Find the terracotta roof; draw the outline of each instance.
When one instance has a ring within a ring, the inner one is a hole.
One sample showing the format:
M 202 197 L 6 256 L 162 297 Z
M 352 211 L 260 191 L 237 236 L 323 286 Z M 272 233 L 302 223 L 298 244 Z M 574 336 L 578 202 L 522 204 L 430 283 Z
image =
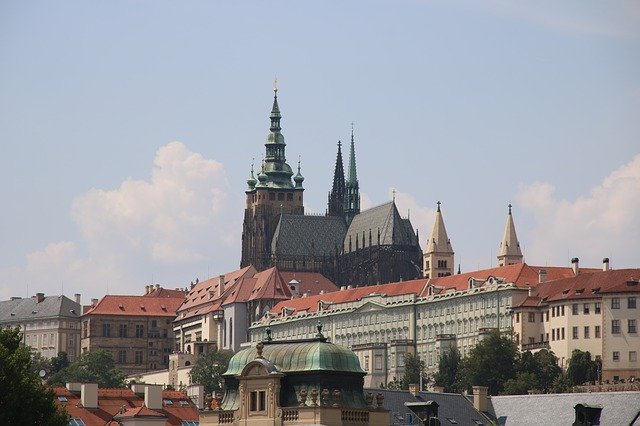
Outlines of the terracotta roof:
M 252 291 L 258 279 L 251 277 L 253 278 L 242 278 L 238 280 L 235 285 L 231 288 L 226 296 L 222 305 L 227 305 L 238 302 L 245 302 L 249 300 Z
M 161 298 L 140 296 L 122 295 L 106 295 L 94 306 L 82 315 L 118 315 L 141 316 L 152 316 L 175 317 L 177 309 L 182 303 L 184 299 L 182 297 L 178 298 Z
M 177 391 L 163 391 L 163 400 L 171 400 L 172 404 L 168 405 L 163 402 L 163 409 L 157 410 L 141 409 L 144 403 L 144 397 L 136 394 L 128 388 L 118 389 L 98 388 L 98 409 L 87 409 L 82 406 L 80 394 L 71 392 L 66 387 L 53 387 L 56 397 L 56 403 L 64 407 L 71 418 L 81 418 L 87 426 L 103 426 L 109 424 L 118 425 L 117 421 L 112 420 L 119 414 L 124 406 L 125 413 L 133 413 L 135 409 L 141 412 L 152 411 L 167 418 L 165 425 L 181 425 L 182 420 L 198 421 L 199 417 L 197 408 L 185 393 Z M 66 398 L 65 402 L 60 397 Z
M 574 277 L 540 284 L 535 289 L 534 295 L 544 300 L 549 301 L 576 299 L 585 299 L 599 297 L 598 295 L 603 293 L 632 292 L 640 292 L 640 285 L 628 285 L 627 282 L 637 282 L 640 277 L 640 269 L 622 269 L 616 270 L 602 271 L 584 274 L 580 274 Z
M 151 417 L 166 418 L 166 416 L 159 412 L 148 408 L 144 406 L 139 407 L 131 408 L 121 413 L 116 414 L 113 419 L 118 419 L 134 417 Z
M 217 297 L 219 285 L 219 277 L 216 277 L 200 282 L 193 287 L 188 293 L 184 302 L 177 312 L 181 314 L 185 312 L 185 317 L 193 316 L 193 310 L 197 307 L 208 304 Z M 247 267 L 224 274 L 225 292 L 240 278 L 245 277 L 251 277 L 257 272 L 253 266 L 247 266 Z
M 152 290 L 152 291 L 143 295 L 143 296 L 148 297 L 159 297 L 180 298 L 186 298 L 187 292 L 183 290 L 177 289 L 174 290 L 162 288 Z
M 414 280 L 388 284 L 347 289 L 320 295 L 299 298 L 280 302 L 273 307 L 272 312 L 280 314 L 284 308 L 291 309 L 295 311 L 301 311 L 316 312 L 318 309 L 318 302 L 321 301 L 333 304 L 354 301 L 358 300 L 365 296 L 372 294 L 400 295 L 405 294 L 421 294 L 425 287 L 427 279 Z
M 524 307 L 536 307 L 540 305 L 541 299 L 542 298 L 537 297 L 529 296 L 519 305 L 517 306 Z
M 288 284 L 293 280 L 298 281 L 300 294 L 307 293 L 310 295 L 316 295 L 323 291 L 326 293 L 339 290 L 339 287 L 323 275 L 316 272 L 293 272 L 289 271 L 285 272 L 281 271 L 280 273 L 285 282 Z
M 256 282 L 247 301 L 259 299 L 290 299 L 292 295 L 291 291 L 281 275 L 277 269 L 274 267 L 255 274 Z

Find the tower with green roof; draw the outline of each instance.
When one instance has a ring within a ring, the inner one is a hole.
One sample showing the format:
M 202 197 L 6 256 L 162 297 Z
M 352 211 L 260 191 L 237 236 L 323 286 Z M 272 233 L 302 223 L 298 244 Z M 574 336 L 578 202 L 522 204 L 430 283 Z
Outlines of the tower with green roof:
M 278 103 L 277 92 L 277 87 L 274 86 L 274 98 L 270 118 L 270 130 L 265 143 L 265 155 L 256 179 L 252 165 L 250 177 L 247 181 L 246 198 L 246 204 L 243 227 L 241 267 L 252 265 L 260 271 L 269 267 L 271 258 L 271 241 L 281 214 L 304 215 L 303 198 L 303 177 L 300 170 L 300 162 L 295 177 L 292 169 L 286 161 L 284 137 L 281 132 L 281 115 Z

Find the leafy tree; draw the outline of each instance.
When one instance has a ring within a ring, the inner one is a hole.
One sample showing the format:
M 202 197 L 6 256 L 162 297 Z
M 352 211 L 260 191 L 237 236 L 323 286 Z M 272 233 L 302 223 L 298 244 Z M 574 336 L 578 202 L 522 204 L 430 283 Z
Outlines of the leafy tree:
M 43 369 L 48 376 L 51 372 L 51 361 L 48 359 L 42 356 L 40 352 L 32 351 L 31 353 L 31 357 L 30 370 L 35 374 L 39 375 L 40 371 Z
M 502 391 L 507 380 L 515 378 L 516 374 L 516 366 L 519 359 L 519 353 L 516 345 L 510 337 L 501 335 L 499 331 L 494 330 L 483 340 L 476 345 L 470 352 L 469 356 L 464 359 L 461 378 L 467 388 L 476 385 L 487 386 L 489 394 L 496 395 Z
M 49 383 L 53 385 L 63 385 L 68 382 L 97 383 L 99 387 L 118 388 L 125 386 L 124 380 L 125 378 L 124 373 L 115 367 L 115 363 L 111 352 L 101 349 L 82 354 L 77 361 L 67 367 L 62 369 L 50 377 Z
M 196 363 L 189 374 L 191 378 L 192 383 L 200 384 L 204 386 L 205 393 L 217 392 L 222 390 L 222 376 L 227 369 L 230 360 L 233 355 L 233 351 L 214 351 L 199 357 Z
M 536 363 L 536 371 L 530 371 L 536 375 L 538 382 L 538 389 L 546 393 L 551 392 L 554 387 L 554 383 L 563 373 L 562 369 L 558 364 L 558 359 L 553 352 L 545 349 L 542 349 L 534 354 L 534 358 Z
M 524 372 L 520 371 L 516 373 L 516 377 L 508 380 L 504 384 L 504 393 L 511 395 L 518 395 L 527 394 L 529 390 L 538 389 L 538 382 L 537 378 L 535 374 L 531 372 Z
M 70 362 L 68 356 L 69 355 L 65 352 L 63 351 L 58 353 L 58 356 L 51 359 L 51 371 L 52 373 L 56 373 L 61 370 L 69 366 Z
M 69 419 L 67 413 L 55 404 L 55 393 L 50 389 L 44 387 L 40 378 L 31 364 L 31 355 L 29 349 L 21 344 L 21 333 L 19 329 L 0 329 L 0 425 L 26 425 L 67 426 Z
M 575 348 L 572 353 L 567 371 L 568 380 L 572 386 L 579 385 L 589 381 L 594 381 L 598 380 L 598 372 L 600 369 L 599 363 L 591 359 L 591 355 L 589 351 L 584 352 Z
M 438 366 L 438 371 L 434 376 L 434 385 L 443 387 L 445 392 L 452 392 L 457 393 L 462 391 L 464 387 L 461 382 L 460 377 L 462 361 L 458 348 L 452 347 L 449 351 L 444 353 L 440 358 Z
M 428 378 L 425 373 L 425 363 L 421 360 L 419 356 L 411 353 L 405 353 L 404 357 L 405 367 L 404 374 L 400 382 L 400 387 L 403 389 L 408 389 L 410 384 L 420 384 L 420 379 L 422 375 L 423 385 L 426 385 Z

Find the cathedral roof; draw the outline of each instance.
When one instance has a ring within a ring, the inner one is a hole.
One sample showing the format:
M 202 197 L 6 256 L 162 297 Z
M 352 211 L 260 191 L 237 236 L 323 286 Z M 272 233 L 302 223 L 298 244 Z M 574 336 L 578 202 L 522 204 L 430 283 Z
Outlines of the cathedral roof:
M 280 218 L 273 237 L 271 249 L 276 256 L 314 256 L 333 255 L 342 243 L 346 228 L 343 220 L 339 217 L 283 214 Z
M 413 245 L 417 244 L 413 230 L 409 220 L 401 218 L 396 207 L 395 202 L 392 201 L 364 211 L 354 217 L 347 231 L 344 241 L 344 251 L 349 252 L 349 241 L 351 238 L 351 251 L 356 251 L 356 240 L 358 240 L 360 248 L 371 245 L 378 245 L 378 232 L 380 236 L 379 239 L 379 245 Z M 369 237 L 371 235 L 370 243 L 369 245 Z
M 441 203 L 438 200 L 436 215 L 433 228 L 430 236 L 425 248 L 425 253 L 440 253 L 453 254 L 453 250 L 445 227 L 440 206 Z

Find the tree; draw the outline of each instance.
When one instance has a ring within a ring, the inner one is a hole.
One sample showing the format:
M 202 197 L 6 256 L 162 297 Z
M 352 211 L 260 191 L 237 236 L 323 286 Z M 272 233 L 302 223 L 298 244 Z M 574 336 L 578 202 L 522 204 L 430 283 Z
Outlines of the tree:
M 496 395 L 502 391 L 507 380 L 515 378 L 516 374 L 516 364 L 519 359 L 519 353 L 516 345 L 510 337 L 506 336 L 502 336 L 498 330 L 494 330 L 483 340 L 476 345 L 470 352 L 469 356 L 463 360 L 463 365 L 461 379 L 466 387 L 469 388 L 476 385 L 487 386 L 490 395 Z
M 51 359 L 51 374 L 56 373 L 61 370 L 69 366 L 70 362 L 68 356 L 69 355 L 65 352 L 63 351 L 58 353 L 58 356 Z
M 32 367 L 30 350 L 21 343 L 22 335 L 19 329 L 0 329 L 0 425 L 27 425 L 66 426 L 69 421 L 69 417 L 65 410 L 55 404 L 55 394 L 53 390 L 45 388 L 39 376 Z
M 40 352 L 32 351 L 31 353 L 31 357 L 30 370 L 35 374 L 39 375 L 41 370 L 44 370 L 47 375 L 51 373 L 51 361 L 48 359 L 42 356 Z
M 423 384 L 424 386 L 424 382 L 427 378 L 424 373 L 425 367 L 425 363 L 420 358 L 420 357 L 411 353 L 405 353 L 404 358 L 404 362 L 405 366 L 404 370 L 404 374 L 400 382 L 400 387 L 403 389 L 408 389 L 410 384 L 420 384 L 422 376 Z
M 504 394 L 513 395 L 520 395 L 527 394 L 531 390 L 538 388 L 538 381 L 536 376 L 533 372 L 528 372 L 518 371 L 515 378 L 509 379 L 505 382 L 504 387 Z
M 558 364 L 558 359 L 553 352 L 545 349 L 542 349 L 534 354 L 534 360 L 535 358 L 537 369 L 532 373 L 536 374 L 538 381 L 538 389 L 546 393 L 551 392 L 554 387 L 554 383 L 563 373 L 562 369 Z
M 233 351 L 214 351 L 199 357 L 196 363 L 190 372 L 191 382 L 195 384 L 200 384 L 204 386 L 205 393 L 212 393 L 222 390 L 222 376 L 227 369 L 230 360 L 233 355 Z
M 464 387 L 461 382 L 460 378 L 461 357 L 457 348 L 453 347 L 439 358 L 438 371 L 434 376 L 434 384 L 443 388 L 445 392 L 450 392 L 457 393 L 462 392 Z
M 97 383 L 99 387 L 118 388 L 124 387 L 124 373 L 115 367 L 115 363 L 111 352 L 101 349 L 82 354 L 77 361 L 65 368 L 52 375 L 49 380 L 49 384 L 56 385 L 63 385 L 68 382 Z
M 551 391 L 554 387 L 554 382 L 558 377 L 562 375 L 562 370 L 558 365 L 558 359 L 552 352 L 544 349 L 534 354 L 528 351 L 522 353 L 516 367 L 516 377 L 505 382 L 504 394 L 527 394 L 529 390 L 534 390 L 546 393 Z
M 572 353 L 567 371 L 567 376 L 571 386 L 580 385 L 586 382 L 599 380 L 598 373 L 601 368 L 598 362 L 591 359 L 591 355 L 589 351 L 584 352 L 575 348 Z

